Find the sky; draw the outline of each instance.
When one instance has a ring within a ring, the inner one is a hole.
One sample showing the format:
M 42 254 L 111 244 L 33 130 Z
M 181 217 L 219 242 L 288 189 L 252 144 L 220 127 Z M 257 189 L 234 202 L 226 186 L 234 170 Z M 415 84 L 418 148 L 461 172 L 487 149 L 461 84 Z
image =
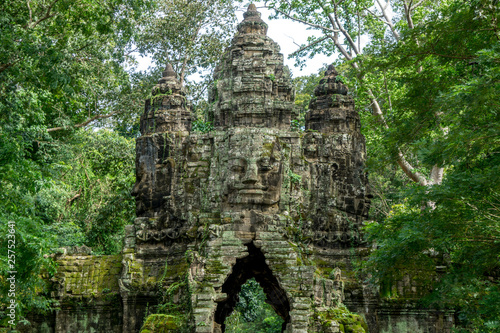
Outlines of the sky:
M 300 48 L 300 45 L 307 43 L 307 37 L 315 34 L 318 35 L 321 33 L 311 30 L 307 30 L 305 25 L 300 23 L 284 19 L 272 20 L 268 19 L 272 12 L 264 7 L 262 2 L 255 2 L 258 10 L 262 14 L 262 18 L 268 25 L 268 36 L 280 45 L 284 58 L 284 62 L 290 69 L 293 77 L 302 76 L 317 73 L 325 64 L 329 64 L 333 62 L 334 58 L 321 55 L 317 55 L 312 59 L 308 59 L 303 69 L 294 66 L 295 59 L 288 59 L 288 55 Z M 150 58 L 138 58 L 139 63 L 136 70 L 146 70 L 151 63 Z M 236 14 L 238 22 L 243 21 L 243 14 L 246 10 L 247 6 L 241 6 Z

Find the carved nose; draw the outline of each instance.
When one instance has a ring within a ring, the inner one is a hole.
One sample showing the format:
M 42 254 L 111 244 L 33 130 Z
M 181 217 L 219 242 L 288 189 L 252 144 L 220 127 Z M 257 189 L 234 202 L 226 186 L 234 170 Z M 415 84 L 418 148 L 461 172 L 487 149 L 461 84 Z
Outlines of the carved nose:
M 245 184 L 254 184 L 258 182 L 258 180 L 257 165 L 254 163 L 248 165 L 245 175 L 242 181 Z

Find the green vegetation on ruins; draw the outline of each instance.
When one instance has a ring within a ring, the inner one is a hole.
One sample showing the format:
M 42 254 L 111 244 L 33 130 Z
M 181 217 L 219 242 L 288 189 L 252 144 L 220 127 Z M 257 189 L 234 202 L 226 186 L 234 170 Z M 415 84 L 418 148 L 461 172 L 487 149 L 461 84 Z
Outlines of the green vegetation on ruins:
M 368 152 L 367 168 L 374 197 L 366 232 L 375 249 L 358 269 L 368 273 L 390 302 L 404 301 L 395 284 L 409 275 L 427 287 L 420 300 L 425 306 L 441 309 L 456 309 L 460 332 L 497 332 L 500 328 L 500 70 L 500 3 L 495 0 L 390 1 L 356 0 L 311 1 L 266 1 L 277 17 L 300 20 L 322 33 L 292 55 L 302 67 L 309 56 L 321 53 L 330 55 L 360 114 Z M 167 61 L 171 62 L 188 88 L 188 100 L 193 106 L 194 131 L 210 132 L 214 125 L 201 117 L 209 105 L 205 97 L 213 69 L 234 31 L 235 4 L 231 1 L 155 0 L 110 0 L 102 1 L 43 0 L 37 1 L 3 1 L 0 8 L 0 327 L 7 319 L 2 311 L 7 301 L 7 245 L 8 221 L 16 222 L 18 313 L 21 319 L 30 311 L 44 313 L 54 308 L 45 283 L 57 270 L 49 254 L 64 246 L 90 246 L 94 254 L 116 254 L 121 251 L 124 226 L 133 223 L 136 203 L 130 193 L 135 180 L 135 138 L 139 136 L 139 119 L 145 100 Z M 251 281 L 244 285 L 237 308 L 229 319 L 232 332 L 273 332 L 281 323 L 272 309 L 263 307 L 263 292 Z M 304 116 L 321 74 L 295 78 L 297 118 L 292 121 L 295 130 L 304 130 Z M 162 313 L 149 316 L 143 326 L 143 333 L 160 326 L 177 329 L 180 317 Z M 364 327 L 364 322 L 341 311 L 321 314 L 323 322 L 345 316 L 345 325 Z M 134 52 L 153 57 L 153 67 L 143 72 L 134 71 Z M 192 74 L 202 72 L 202 83 L 194 82 Z M 301 182 L 300 174 L 289 174 L 294 184 Z M 164 306 L 170 304 L 167 289 Z M 434 273 L 439 265 L 439 280 Z

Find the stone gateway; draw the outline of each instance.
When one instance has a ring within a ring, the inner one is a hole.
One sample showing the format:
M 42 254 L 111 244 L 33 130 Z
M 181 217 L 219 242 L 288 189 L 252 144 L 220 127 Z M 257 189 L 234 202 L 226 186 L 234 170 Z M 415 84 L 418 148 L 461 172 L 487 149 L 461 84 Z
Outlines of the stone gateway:
M 414 329 L 406 332 L 451 332 L 453 316 L 417 308 L 414 302 L 395 304 L 385 302 L 354 274 L 353 263 L 370 251 L 360 229 L 371 205 L 364 166 L 366 155 L 365 140 L 360 131 L 360 120 L 352 99 L 333 66 L 329 67 L 315 91 L 305 121 L 305 131 L 293 130 L 291 124 L 294 117 L 294 91 L 289 71 L 285 66 L 277 44 L 266 35 L 268 27 L 254 5 L 250 5 L 231 44 L 215 71 L 214 82 L 209 94 L 210 108 L 207 121 L 213 122 L 214 130 L 204 133 L 191 131 L 191 116 L 184 90 L 171 66 L 167 66 L 146 105 L 141 120 L 141 137 L 136 140 L 136 182 L 132 192 L 136 199 L 137 217 L 133 225 L 127 226 L 123 252 L 118 256 L 93 257 L 87 254 L 59 253 L 60 273 L 53 296 L 62 306 L 49 320 L 40 321 L 34 332 L 182 332 L 217 333 L 225 331 L 225 321 L 236 305 L 241 286 L 252 277 L 262 286 L 268 302 L 284 321 L 282 331 L 287 333 L 326 332 L 399 332 L 395 328 L 404 324 Z M 402 281 L 401 290 L 411 291 L 414 285 Z M 344 304 L 357 315 L 342 312 Z
M 179 327 L 192 325 L 193 332 L 224 332 L 224 322 L 236 304 L 241 287 L 249 278 L 255 278 L 263 288 L 268 302 L 284 321 L 283 332 L 317 331 L 323 324 L 314 319 L 319 316 L 327 317 L 328 309 L 340 305 L 343 297 L 342 282 L 330 279 L 331 252 L 343 257 L 348 252 L 364 245 L 359 229 L 369 207 L 364 170 L 365 144 L 352 98 L 347 95 L 347 88 L 336 77 L 335 69 L 330 67 L 315 94 L 306 123 L 307 132 L 292 131 L 294 92 L 288 68 L 284 66 L 278 45 L 266 35 L 267 27 L 252 4 L 238 27 L 238 33 L 216 70 L 209 100 L 212 106 L 208 116 L 215 129 L 205 134 L 190 131 L 190 118 L 182 89 L 171 66 L 167 66 L 141 119 L 142 137 L 137 140 L 137 182 L 132 193 L 136 196 L 138 217 L 134 226 L 128 229 L 130 241 L 124 251 L 124 269 L 121 280 L 121 293 L 126 311 L 124 317 L 126 332 L 137 332 L 143 323 L 136 314 L 144 312 L 147 304 L 161 306 L 165 299 L 157 298 L 158 288 L 169 291 L 171 314 L 183 306 L 187 309 L 178 323 Z M 338 323 L 331 319 L 329 331 L 338 331 Z M 341 260 L 346 266 L 351 260 L 347 257 Z

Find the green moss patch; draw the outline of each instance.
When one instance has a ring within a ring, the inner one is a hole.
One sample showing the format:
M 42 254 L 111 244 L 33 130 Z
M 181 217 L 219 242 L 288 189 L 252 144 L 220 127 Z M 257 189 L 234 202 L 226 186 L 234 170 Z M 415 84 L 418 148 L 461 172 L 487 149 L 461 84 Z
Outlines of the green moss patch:
M 319 312 L 313 317 L 318 318 L 320 326 L 326 329 L 332 326 L 332 322 L 336 322 L 339 324 L 340 332 L 345 333 L 368 333 L 368 327 L 363 317 L 359 315 L 351 313 L 346 307 L 342 306 L 337 308 L 330 308 L 324 311 Z
M 141 329 L 140 333 L 161 333 L 174 332 L 178 332 L 180 327 L 178 318 L 175 316 L 163 314 L 150 314 L 146 319 Z

